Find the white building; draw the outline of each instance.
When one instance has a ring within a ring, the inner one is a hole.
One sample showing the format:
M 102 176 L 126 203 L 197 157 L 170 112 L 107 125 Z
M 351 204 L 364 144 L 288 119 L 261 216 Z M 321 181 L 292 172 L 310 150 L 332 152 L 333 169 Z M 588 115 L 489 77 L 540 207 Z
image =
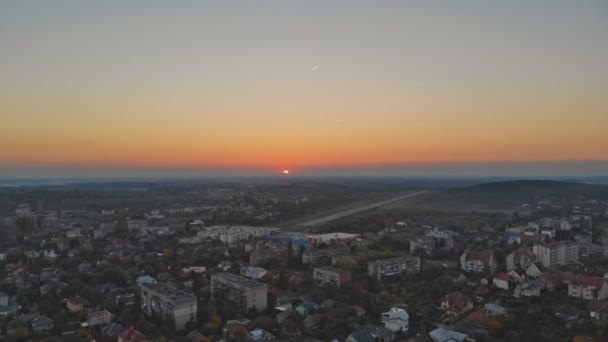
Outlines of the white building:
M 409 315 L 406 310 L 396 307 L 392 307 L 388 312 L 382 313 L 382 321 L 386 329 L 395 332 L 402 331 L 407 336 L 409 329 Z
M 577 262 L 579 258 L 579 244 L 568 241 L 559 241 L 561 242 L 556 242 L 544 244 L 537 244 L 533 246 L 533 252 L 542 266 L 547 267 L 558 265 L 568 265 Z
M 481 250 L 479 251 L 466 251 L 461 255 L 460 260 L 461 269 L 464 271 L 474 273 L 487 273 L 491 274 L 495 272 L 497 267 L 497 262 L 495 257 L 492 251 L 488 250 Z

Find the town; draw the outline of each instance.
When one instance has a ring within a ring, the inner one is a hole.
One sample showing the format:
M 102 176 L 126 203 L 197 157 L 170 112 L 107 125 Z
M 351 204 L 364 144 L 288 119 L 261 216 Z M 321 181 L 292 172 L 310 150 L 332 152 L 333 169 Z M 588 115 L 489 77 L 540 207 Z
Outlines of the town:
M 238 185 L 179 186 L 163 190 L 115 189 L 117 196 L 104 190 L 69 190 L 11 189 L 2 191 L 4 216 L 0 228 L 0 309 L 2 336 L 9 341 L 341 341 L 353 342 L 428 341 L 600 341 L 608 339 L 608 200 L 586 196 L 541 195 L 520 199 L 514 210 L 492 211 L 407 210 L 393 203 L 350 215 L 318 227 L 297 225 L 293 217 L 336 202 L 335 198 L 312 186 Z M 170 191 L 173 201 L 167 204 L 166 193 Z M 293 189 L 286 198 L 285 188 Z

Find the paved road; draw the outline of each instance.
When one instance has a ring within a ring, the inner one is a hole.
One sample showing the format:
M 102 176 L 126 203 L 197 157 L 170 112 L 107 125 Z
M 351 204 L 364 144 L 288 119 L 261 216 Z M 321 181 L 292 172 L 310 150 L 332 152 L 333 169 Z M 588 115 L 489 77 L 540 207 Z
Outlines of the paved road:
M 427 192 L 427 190 L 423 190 L 410 193 L 396 197 L 386 200 L 374 203 L 360 207 L 347 210 L 336 213 L 319 218 L 315 219 L 305 222 L 297 224 L 297 226 L 311 226 L 320 225 L 337 219 L 351 215 L 368 210 L 405 199 L 415 197 L 422 194 Z

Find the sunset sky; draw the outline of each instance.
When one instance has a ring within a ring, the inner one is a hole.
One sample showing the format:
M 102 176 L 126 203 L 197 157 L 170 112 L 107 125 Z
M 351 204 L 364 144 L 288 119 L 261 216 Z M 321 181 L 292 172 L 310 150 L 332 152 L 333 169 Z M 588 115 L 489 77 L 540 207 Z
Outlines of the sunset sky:
M 274 173 L 287 168 L 303 174 L 312 170 L 382 170 L 401 166 L 411 174 L 465 167 L 474 175 L 481 165 L 500 165 L 493 173 L 507 173 L 527 165 L 538 174 L 555 173 L 556 164 L 566 174 L 608 174 L 608 2 L 600 1 L 318 1 L 15 1 L 0 2 L 0 171 L 0 177 L 45 176 L 49 171 L 85 176 L 92 170 L 125 170 L 121 175 L 137 175 L 139 170 L 166 170 L 167 174 L 181 170 L 229 170 L 242 173 Z

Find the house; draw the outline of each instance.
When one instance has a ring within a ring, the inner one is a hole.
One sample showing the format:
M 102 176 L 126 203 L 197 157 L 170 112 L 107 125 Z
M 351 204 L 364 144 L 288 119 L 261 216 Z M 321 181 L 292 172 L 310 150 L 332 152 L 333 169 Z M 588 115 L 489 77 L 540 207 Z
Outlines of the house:
M 27 331 L 28 329 L 28 324 L 25 322 L 19 319 L 15 319 L 8 322 L 5 326 L 6 334 L 10 336 L 15 335 L 20 331 Z
M 519 269 L 525 269 L 537 261 L 537 257 L 531 249 L 525 248 L 521 248 L 514 251 L 506 256 L 506 266 L 508 271 Z
M 510 278 L 511 282 L 516 283 L 522 283 L 526 281 L 527 280 L 526 278 L 525 271 L 523 270 L 512 270 L 508 272 L 507 273 Z
M 148 338 L 143 334 L 135 329 L 134 327 L 130 327 L 130 328 L 126 330 L 119 333 L 118 335 L 117 342 L 147 342 Z
M 409 315 L 406 310 L 396 307 L 392 307 L 388 312 L 382 313 L 382 321 L 385 328 L 393 332 L 401 331 L 405 335 L 407 335 L 409 330 Z
M 0 292 L 0 306 L 8 306 L 9 304 L 10 299 L 9 295 L 3 292 Z
M 511 278 L 508 274 L 504 273 L 500 273 L 496 275 L 495 275 L 493 279 L 493 284 L 496 288 L 503 289 L 508 291 L 510 288 L 510 282 Z
M 589 305 L 589 310 L 590 318 L 591 318 L 604 321 L 608 320 L 608 300 L 592 300 Z
M 84 307 L 89 305 L 89 302 L 85 299 L 79 296 L 75 296 L 68 299 L 66 304 L 69 311 L 73 313 L 83 311 Z
M 394 341 L 395 334 L 389 330 L 383 327 L 379 327 L 370 325 L 361 328 L 354 331 L 346 338 L 345 342 L 390 342 Z
M 461 255 L 460 260 L 461 269 L 464 271 L 474 273 L 487 273 L 491 274 L 495 272 L 497 267 L 497 262 L 495 257 L 492 251 L 488 250 L 479 250 L 477 251 L 466 251 Z
M 115 297 L 115 303 L 117 307 L 119 307 L 130 306 L 135 304 L 135 294 L 133 293 L 123 293 L 125 294 L 120 294 Z
M 330 267 L 318 267 L 313 269 L 313 278 L 315 282 L 321 285 L 329 285 L 339 287 L 351 282 L 351 273 L 348 271 L 336 268 Z
M 459 291 L 454 291 L 447 294 L 443 299 L 441 303 L 441 308 L 446 311 L 447 314 L 453 316 L 459 316 L 473 309 L 473 302 L 470 298 Z
M 54 294 L 55 296 L 59 296 L 59 295 L 63 289 L 67 287 L 67 284 L 63 282 L 57 281 L 51 281 L 39 287 L 41 297 L 42 296 L 44 296 L 48 294 Z
M 483 308 L 483 312 L 489 317 L 506 315 L 507 312 L 505 308 L 501 306 L 494 303 L 486 303 Z
M 268 271 L 260 267 L 250 266 L 244 266 L 246 267 L 242 267 L 240 271 L 242 276 L 252 279 L 257 280 L 259 280 L 266 275 L 267 272 Z
M 219 263 L 217 268 L 222 272 L 226 272 L 230 271 L 231 267 L 232 267 L 232 263 L 229 261 L 223 261 Z
M 465 334 L 440 327 L 428 333 L 430 337 L 433 342 L 463 342 L 469 337 Z
M 515 298 L 526 297 L 530 298 L 533 297 L 540 297 L 541 293 L 541 285 L 535 280 L 530 280 L 520 284 L 516 285 L 513 295 Z
M 93 312 L 87 315 L 87 322 L 89 326 L 106 325 L 110 323 L 112 318 L 112 314 L 106 310 L 103 310 L 99 311 Z
M 306 301 L 300 305 L 298 305 L 295 309 L 301 316 L 306 317 L 306 316 L 318 313 L 320 309 L 319 305 L 313 302 L 309 301 Z
M 102 336 L 111 338 L 115 337 L 120 333 L 126 330 L 122 325 L 115 323 L 110 323 L 102 328 L 101 330 Z
M 525 269 L 525 273 L 527 277 L 532 278 L 537 278 L 543 275 L 543 272 L 541 268 L 535 263 L 534 263 L 529 266 L 529 267 Z
M 140 276 L 136 278 L 136 282 L 139 286 L 147 284 L 154 283 L 154 278 L 149 275 L 144 275 L 146 276 Z
M 261 329 L 258 328 L 249 332 L 249 340 L 252 341 L 268 341 L 266 342 L 274 341 L 278 341 L 274 335 L 273 335 L 269 332 L 265 330 Z
M 54 327 L 54 323 L 52 319 L 46 316 L 42 315 L 41 316 L 34 318 L 30 323 L 30 327 L 33 333 L 40 333 L 52 330 Z

